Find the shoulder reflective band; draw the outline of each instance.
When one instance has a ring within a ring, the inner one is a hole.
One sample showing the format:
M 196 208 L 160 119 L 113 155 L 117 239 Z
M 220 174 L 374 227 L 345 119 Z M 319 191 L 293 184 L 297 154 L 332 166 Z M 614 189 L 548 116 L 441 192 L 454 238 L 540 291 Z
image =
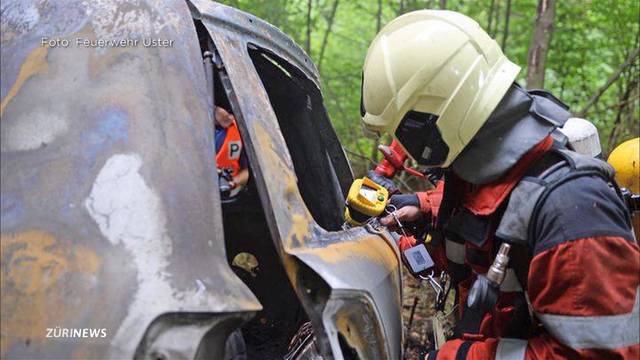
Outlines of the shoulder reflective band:
M 618 315 L 596 316 L 577 316 L 555 315 L 536 313 L 536 314 L 547 330 L 558 340 L 562 343 L 574 349 L 610 349 L 623 348 L 640 343 L 640 330 L 638 326 L 640 319 L 639 315 L 640 299 L 640 286 L 636 293 L 636 299 L 632 311 L 629 313 Z
M 453 241 L 446 238 L 445 243 L 445 252 L 447 259 L 457 264 L 465 264 L 465 249 L 464 245 Z
M 446 160 L 449 150 L 447 145 L 442 138 L 436 123 L 438 119 L 438 115 L 413 111 L 409 111 L 402 119 L 395 133 L 397 139 L 412 157 L 421 165 L 435 167 L 441 166 Z
M 509 338 L 501 338 L 499 342 L 497 347 L 495 359 L 498 360 L 524 360 L 527 346 L 527 341 L 525 340 Z

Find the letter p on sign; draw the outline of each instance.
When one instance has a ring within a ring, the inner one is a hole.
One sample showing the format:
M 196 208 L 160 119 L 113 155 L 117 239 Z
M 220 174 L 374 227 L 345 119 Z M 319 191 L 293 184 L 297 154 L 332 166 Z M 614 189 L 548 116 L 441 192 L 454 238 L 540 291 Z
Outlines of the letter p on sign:
M 240 141 L 231 141 L 229 144 L 229 156 L 228 154 L 229 159 L 234 160 L 239 159 L 241 152 L 242 146 Z

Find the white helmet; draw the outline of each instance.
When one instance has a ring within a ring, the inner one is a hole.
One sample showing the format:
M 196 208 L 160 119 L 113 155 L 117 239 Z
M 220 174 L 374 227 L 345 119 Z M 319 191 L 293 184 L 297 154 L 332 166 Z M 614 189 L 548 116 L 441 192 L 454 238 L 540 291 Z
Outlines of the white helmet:
M 452 11 L 422 10 L 408 13 L 397 18 L 383 28 L 373 41 L 369 49 L 364 63 L 361 106 L 363 125 L 369 131 L 389 133 L 399 142 L 408 154 L 421 165 L 447 167 L 469 143 L 496 107 L 514 81 L 521 68 L 507 59 L 496 42 L 473 20 L 466 16 Z

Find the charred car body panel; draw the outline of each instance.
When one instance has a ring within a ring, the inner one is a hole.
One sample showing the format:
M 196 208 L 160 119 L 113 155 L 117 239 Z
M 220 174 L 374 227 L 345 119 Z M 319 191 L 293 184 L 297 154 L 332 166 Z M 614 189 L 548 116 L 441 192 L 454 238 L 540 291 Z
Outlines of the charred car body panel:
M 231 271 L 226 259 L 215 167 L 211 105 L 207 90 L 193 17 L 206 25 L 223 61 L 239 123 L 271 235 L 288 276 L 315 329 L 323 356 L 341 358 L 348 347 L 364 358 L 397 358 L 401 357 L 400 276 L 398 256 L 388 234 L 357 229 L 334 231 L 341 214 L 339 201 L 351 180 L 348 166 L 321 103 L 317 73 L 310 59 L 287 37 L 261 20 L 225 6 L 205 1 L 70 1 L 66 2 L 2 1 L 1 127 L 2 233 L 2 315 L 1 354 L 3 358 L 167 357 L 222 358 L 228 335 L 262 307 L 254 295 Z M 264 85 L 249 53 L 251 47 L 275 55 L 288 66 L 293 78 L 312 83 L 309 110 L 324 120 L 314 126 L 322 140 L 319 152 L 318 170 L 327 174 L 314 196 L 312 179 L 296 173 L 304 157 L 290 153 L 291 145 L 280 131 L 285 119 L 277 118 Z M 95 40 L 138 39 L 138 46 L 83 46 L 78 39 Z M 73 338 L 73 329 L 106 329 L 106 337 Z M 172 47 L 143 46 L 143 39 L 173 40 Z M 43 38 L 70 41 L 69 47 L 43 44 Z M 67 329 L 66 337 L 48 337 L 47 329 Z
M 215 326 L 225 335 L 261 308 L 259 302 L 229 268 L 226 261 L 214 165 L 210 162 L 215 153 L 200 50 L 186 2 L 112 1 L 72 2 L 2 1 L 2 173 L 2 358 L 127 358 L 159 350 L 154 342 L 163 340 L 163 332 L 190 324 L 192 336 L 182 342 L 186 354 L 195 355 L 204 334 Z M 76 39 L 139 39 L 139 46 L 85 48 L 75 44 Z M 144 47 L 141 42 L 145 38 L 173 39 L 174 47 Z M 106 329 L 106 336 L 79 338 L 71 329 Z M 41 45 L 41 38 L 69 40 L 69 47 Z M 193 321 L 180 322 L 172 313 L 191 314 Z M 120 17 L 132 20 L 118 23 Z M 219 340 L 223 347 L 226 335 Z
M 295 120 L 279 118 L 263 82 L 250 53 L 251 49 L 258 49 L 274 61 L 285 60 L 279 64 L 290 78 L 305 77 L 319 87 L 317 73 L 310 59 L 292 42 L 273 27 L 256 18 L 228 7 L 205 1 L 191 1 L 195 18 L 206 26 L 221 57 L 233 90 L 241 133 L 247 144 L 248 153 L 272 235 L 290 279 L 312 322 L 322 353 L 325 357 L 344 358 L 343 349 L 350 347 L 362 358 L 400 358 L 402 335 L 400 312 L 401 304 L 401 284 L 398 255 L 388 233 L 372 233 L 363 228 L 330 232 L 323 229 L 313 218 L 324 215 L 321 208 L 313 216 L 309 209 L 313 204 L 301 195 L 302 180 L 290 153 L 292 149 L 291 140 L 284 139 L 281 129 L 286 126 L 283 122 Z M 346 162 L 343 152 L 332 147 L 330 135 L 326 135 L 329 140 L 315 150 L 321 154 L 327 151 L 327 160 L 334 169 L 343 169 Z M 350 175 L 342 174 L 337 182 L 342 188 L 342 199 L 352 179 Z M 318 184 L 316 191 L 332 198 L 335 192 Z M 322 135 L 322 130 L 317 134 L 310 133 L 299 141 L 304 142 Z M 323 108 L 312 110 L 320 113 L 319 120 L 328 121 Z M 338 216 L 342 213 L 336 204 L 330 209 Z M 313 109 L 314 102 L 311 98 L 306 105 Z M 331 228 L 332 222 L 328 219 L 324 224 Z

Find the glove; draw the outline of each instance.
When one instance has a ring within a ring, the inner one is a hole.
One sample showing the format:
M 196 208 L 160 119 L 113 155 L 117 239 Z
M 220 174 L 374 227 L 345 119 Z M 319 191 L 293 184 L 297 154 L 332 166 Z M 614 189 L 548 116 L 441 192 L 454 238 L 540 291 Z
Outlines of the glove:
M 401 221 L 403 226 L 408 234 L 414 235 L 417 240 L 421 242 L 424 238 L 428 230 L 429 223 L 424 215 L 420 210 L 420 201 L 417 194 L 395 194 L 390 199 L 388 203 L 396 207 L 398 220 Z M 387 215 L 380 221 L 383 225 L 388 226 L 391 231 L 399 231 L 398 227 L 395 224 L 395 220 L 392 215 Z M 410 209 L 406 207 L 413 207 Z
M 420 207 L 420 202 L 417 194 L 397 194 L 390 197 L 389 203 L 393 205 L 398 209 L 400 209 L 406 206 L 411 206 Z
M 392 179 L 388 178 L 377 173 L 373 170 L 369 170 L 367 174 L 367 177 L 376 183 L 382 186 L 388 190 L 389 194 L 394 194 L 398 192 L 398 190 L 394 183 Z
M 219 185 L 220 192 L 223 198 L 228 197 L 231 191 L 235 186 L 233 179 L 231 175 L 231 169 L 222 169 L 218 168 L 217 171 L 218 175 Z
M 233 187 L 232 181 L 229 181 L 225 178 L 220 176 L 219 181 L 219 189 L 222 197 L 225 198 L 229 196 L 231 191 Z

